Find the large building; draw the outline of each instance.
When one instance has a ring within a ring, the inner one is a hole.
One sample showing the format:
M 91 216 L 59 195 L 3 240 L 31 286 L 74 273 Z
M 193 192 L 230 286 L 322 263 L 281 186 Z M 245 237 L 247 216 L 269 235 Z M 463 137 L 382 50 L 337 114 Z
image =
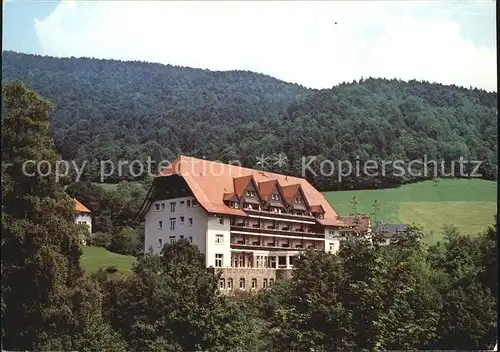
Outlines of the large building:
M 304 179 L 235 166 L 221 163 L 181 156 L 156 176 L 139 214 L 145 226 L 145 250 L 159 254 L 165 244 L 184 238 L 196 245 L 205 256 L 207 268 L 216 268 L 222 271 L 221 290 L 242 289 L 259 289 L 269 287 L 277 278 L 290 276 L 295 257 L 305 249 L 329 252 L 336 252 L 344 235 L 340 229 L 348 229 L 323 195 Z

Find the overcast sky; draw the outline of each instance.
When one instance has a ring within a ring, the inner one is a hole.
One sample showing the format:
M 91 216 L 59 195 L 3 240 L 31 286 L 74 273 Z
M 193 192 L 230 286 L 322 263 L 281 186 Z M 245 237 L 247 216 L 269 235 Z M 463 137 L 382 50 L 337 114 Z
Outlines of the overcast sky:
M 328 88 L 341 82 L 367 77 L 414 79 L 482 88 L 491 91 L 496 91 L 497 82 L 495 1 L 483 1 L 348 1 L 315 2 L 283 1 L 279 2 L 261 1 L 186 2 L 163 1 L 64 1 L 60 2 L 8 0 L 4 8 L 3 49 L 65 57 L 72 56 L 146 61 L 218 70 L 242 69 L 264 73 L 288 81 L 315 88 Z

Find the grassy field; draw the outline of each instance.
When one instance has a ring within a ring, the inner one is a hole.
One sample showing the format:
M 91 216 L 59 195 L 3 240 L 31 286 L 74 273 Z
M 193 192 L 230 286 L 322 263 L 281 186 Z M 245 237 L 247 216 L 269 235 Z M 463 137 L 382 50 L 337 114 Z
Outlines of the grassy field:
M 496 208 L 497 186 L 496 182 L 474 179 L 470 180 L 458 179 L 441 180 L 436 184 L 430 181 L 406 185 L 396 189 L 354 191 L 332 192 L 326 192 L 325 196 L 340 215 L 348 215 L 354 212 L 352 200 L 356 196 L 356 209 L 358 213 L 370 214 L 374 213 L 373 202 L 378 201 L 380 210 L 372 216 L 372 220 L 393 223 L 413 223 L 422 225 L 429 235 L 428 242 L 433 244 L 442 237 L 441 230 L 444 224 L 452 224 L 464 233 L 475 235 L 493 224 Z
M 131 256 L 124 255 L 113 253 L 108 251 L 104 248 L 98 247 L 93 247 L 87 246 L 83 248 L 83 254 L 81 258 L 81 262 L 82 268 L 89 272 L 94 272 L 101 268 L 104 269 L 108 267 L 113 266 L 122 271 L 130 271 L 134 262 L 135 262 L 135 258 Z

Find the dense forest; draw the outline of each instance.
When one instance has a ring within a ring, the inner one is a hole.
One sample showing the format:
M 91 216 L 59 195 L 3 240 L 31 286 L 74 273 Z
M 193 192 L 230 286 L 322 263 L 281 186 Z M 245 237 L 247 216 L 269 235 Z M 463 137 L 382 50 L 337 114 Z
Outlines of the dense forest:
M 335 161 L 399 160 L 408 161 L 418 159 L 445 161 L 445 171 L 450 172 L 452 160 L 484 160 L 479 171 L 485 179 L 497 179 L 497 93 L 425 82 L 376 79 L 369 78 L 319 91 L 280 81 L 269 76 L 245 71 L 214 72 L 206 70 L 141 62 L 128 62 L 82 58 L 56 58 L 7 52 L 3 52 L 3 82 L 19 80 L 57 105 L 51 116 L 51 129 L 58 151 L 64 159 L 97 165 L 100 160 L 147 160 L 148 156 L 157 161 L 170 160 L 181 154 L 223 161 L 240 160 L 244 166 L 255 167 L 259 156 L 286 155 L 286 162 L 265 164 L 268 170 L 297 175 L 302 175 L 303 157 L 317 156 L 306 176 L 321 190 L 335 189 L 387 187 L 426 178 L 432 175 L 394 175 L 389 165 L 385 174 L 374 177 L 351 175 L 339 182 L 338 168 L 327 177 L 319 176 L 319 163 L 325 159 Z M 87 167 L 84 180 L 98 181 L 98 168 Z M 133 177 L 126 174 L 110 176 L 106 181 L 113 182 Z

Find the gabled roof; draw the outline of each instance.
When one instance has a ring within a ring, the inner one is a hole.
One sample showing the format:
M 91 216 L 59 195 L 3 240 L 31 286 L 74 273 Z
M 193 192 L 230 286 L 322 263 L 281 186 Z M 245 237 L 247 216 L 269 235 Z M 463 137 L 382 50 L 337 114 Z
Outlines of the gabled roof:
M 298 191 L 299 192 L 300 192 L 305 203 L 307 207 L 310 207 L 310 204 L 307 197 L 306 197 L 301 184 L 297 183 L 298 184 L 294 184 L 283 187 L 283 192 L 285 196 L 286 201 L 290 204 L 294 202 L 294 198 Z
M 91 211 L 85 206 L 80 202 L 78 200 L 74 199 L 75 206 L 75 210 L 76 212 L 85 213 L 91 213 Z
M 238 196 L 236 197 L 240 198 L 243 196 L 244 192 L 248 186 L 248 185 L 252 180 L 252 175 L 245 175 L 247 176 L 243 176 L 234 178 L 234 193 Z
M 299 182 L 295 184 L 293 184 L 285 186 L 282 188 L 284 196 L 286 201 L 290 203 L 293 202 L 293 198 L 297 192 L 300 186 Z
M 278 186 L 277 180 L 276 179 L 272 179 L 272 180 L 263 181 L 258 183 L 259 191 L 264 201 L 268 201 L 270 196 L 271 196 L 273 189 Z
M 310 204 L 321 205 L 325 211 L 324 219 L 316 220 L 325 226 L 344 226 L 338 215 L 322 194 L 317 190 L 305 179 L 236 166 L 232 165 L 184 156 L 180 156 L 170 165 L 156 175 L 155 179 L 177 175 L 181 176 L 185 181 L 202 207 L 209 213 L 217 213 L 231 215 L 245 215 L 244 210 L 231 208 L 224 203 L 224 193 L 233 193 L 243 192 L 250 180 L 254 180 L 257 184 L 275 179 L 280 187 L 300 184 L 306 201 Z M 145 214 L 151 201 L 147 199 L 139 215 Z M 151 197 L 151 189 L 147 196 Z M 260 197 L 258 186 L 256 190 Z

